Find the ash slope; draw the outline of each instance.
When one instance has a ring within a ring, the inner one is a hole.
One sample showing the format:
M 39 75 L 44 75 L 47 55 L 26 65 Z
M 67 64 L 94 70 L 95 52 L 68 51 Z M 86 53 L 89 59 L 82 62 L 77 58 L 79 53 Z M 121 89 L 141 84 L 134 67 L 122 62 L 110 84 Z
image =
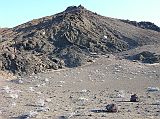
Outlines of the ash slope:
M 25 74 L 36 73 L 44 71 L 47 69 L 54 69 L 63 68 L 63 66 L 72 67 L 76 67 L 84 64 L 87 60 L 91 58 L 91 54 L 95 53 L 102 54 L 112 53 L 116 53 L 128 50 L 140 46 L 160 43 L 160 33 L 152 30 L 142 29 L 126 23 L 122 22 L 121 20 L 105 17 L 92 12 L 86 9 L 82 6 L 71 6 L 64 11 L 55 15 L 33 20 L 31 21 L 15 27 L 11 29 L 7 32 L 1 33 L 4 37 L 10 39 L 5 39 L 1 41 L 0 46 L 1 50 L 0 65 L 1 70 L 8 71 L 17 74 Z

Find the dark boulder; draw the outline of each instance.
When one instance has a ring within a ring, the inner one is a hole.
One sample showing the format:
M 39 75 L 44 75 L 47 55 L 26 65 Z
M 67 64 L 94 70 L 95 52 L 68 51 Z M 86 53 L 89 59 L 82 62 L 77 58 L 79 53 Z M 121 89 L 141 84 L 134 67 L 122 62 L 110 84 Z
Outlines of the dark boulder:
M 106 106 L 107 112 L 118 112 L 118 108 L 117 105 L 112 103 L 113 104 L 109 104 Z
M 134 95 L 131 95 L 130 102 L 139 102 L 139 98 L 136 94 L 132 94 Z
M 135 60 L 136 60 L 140 61 L 144 63 L 149 63 L 151 64 L 155 63 L 159 63 L 160 61 L 160 55 L 156 55 L 156 54 L 148 51 L 144 51 L 140 53 L 129 57 L 130 59 Z

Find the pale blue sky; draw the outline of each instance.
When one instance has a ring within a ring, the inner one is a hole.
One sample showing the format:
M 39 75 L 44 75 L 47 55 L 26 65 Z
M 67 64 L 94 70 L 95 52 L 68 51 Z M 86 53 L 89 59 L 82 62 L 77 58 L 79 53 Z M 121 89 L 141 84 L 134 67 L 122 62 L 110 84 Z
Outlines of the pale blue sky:
M 88 9 L 94 12 L 96 12 L 102 15 L 115 18 L 142 21 L 149 21 L 153 22 L 159 26 L 160 26 L 160 0 L 0 0 L 0 27 L 13 27 L 17 25 L 21 24 L 33 19 L 39 18 L 57 13 L 65 10 L 68 6 L 81 4 L 82 5 Z

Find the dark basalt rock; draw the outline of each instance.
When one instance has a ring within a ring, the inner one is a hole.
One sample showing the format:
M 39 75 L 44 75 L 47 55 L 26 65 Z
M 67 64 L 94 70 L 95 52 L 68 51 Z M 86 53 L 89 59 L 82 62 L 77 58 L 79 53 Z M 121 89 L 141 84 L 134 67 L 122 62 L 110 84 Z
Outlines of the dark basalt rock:
M 107 112 L 118 112 L 118 108 L 117 105 L 112 103 L 113 104 L 108 104 L 106 107 Z
M 129 24 L 133 25 L 140 28 L 152 30 L 159 32 L 160 32 L 160 27 L 156 26 L 154 23 L 148 22 L 143 22 L 145 21 L 140 22 L 125 20 L 120 20 L 122 21 Z
M 136 94 L 132 94 L 134 95 L 131 95 L 130 102 L 139 102 L 139 98 Z
M 77 6 L 79 7 L 75 6 L 71 6 L 67 7 L 68 8 L 64 11 L 67 12 L 80 11 L 84 9 L 86 9 L 81 5 Z
M 160 61 L 160 55 L 155 55 L 157 54 L 148 51 L 144 51 L 140 53 L 132 56 L 127 57 L 130 59 L 135 60 L 136 60 L 140 61 L 144 63 L 148 63 L 152 64 L 155 63 L 159 63 Z

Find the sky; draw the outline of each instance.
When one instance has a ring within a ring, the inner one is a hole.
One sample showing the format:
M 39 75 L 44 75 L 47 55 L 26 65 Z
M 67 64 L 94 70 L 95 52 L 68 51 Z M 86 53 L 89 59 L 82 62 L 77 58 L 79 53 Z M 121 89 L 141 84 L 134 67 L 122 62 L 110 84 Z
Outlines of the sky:
M 159 26 L 160 26 L 160 0 L 0 0 L 0 27 L 13 27 L 34 19 L 40 18 L 46 16 L 53 15 L 60 12 L 64 11 L 68 6 L 73 6 L 73 5 L 77 6 L 81 4 L 83 6 L 89 10 L 95 12 L 104 16 L 121 19 L 126 19 L 138 21 L 150 21 L 154 23 Z

